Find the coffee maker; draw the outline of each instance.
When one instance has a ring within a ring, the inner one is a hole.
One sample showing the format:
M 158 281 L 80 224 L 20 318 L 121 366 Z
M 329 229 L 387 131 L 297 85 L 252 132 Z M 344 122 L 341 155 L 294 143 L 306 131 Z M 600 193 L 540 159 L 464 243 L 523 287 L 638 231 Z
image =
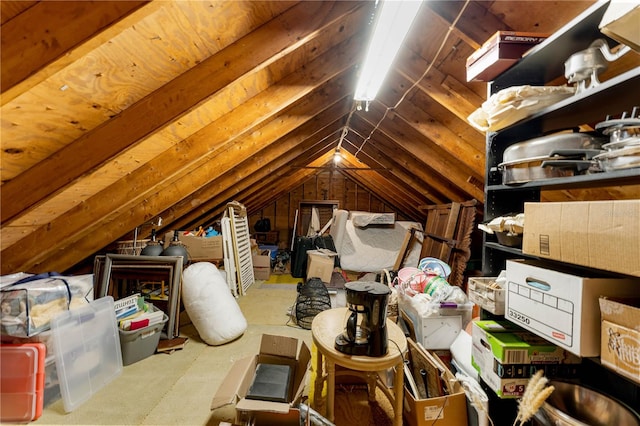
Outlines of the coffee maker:
M 335 340 L 335 349 L 341 352 L 352 355 L 363 355 L 377 357 L 386 355 L 388 346 L 386 322 L 388 297 L 391 292 L 389 286 L 376 282 L 356 281 L 345 284 L 347 306 L 351 312 L 348 318 L 344 332 L 337 336 Z

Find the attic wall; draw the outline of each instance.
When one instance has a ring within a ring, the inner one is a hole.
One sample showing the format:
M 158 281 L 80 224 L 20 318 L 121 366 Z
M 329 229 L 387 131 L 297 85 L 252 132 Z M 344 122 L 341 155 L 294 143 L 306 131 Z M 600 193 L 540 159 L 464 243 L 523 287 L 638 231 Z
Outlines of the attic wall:
M 279 230 L 279 249 L 290 249 L 295 217 L 300 201 L 307 200 L 337 200 L 341 209 L 375 212 L 394 212 L 391 206 L 375 195 L 341 173 L 331 170 L 321 172 L 308 179 L 290 192 L 280 197 L 274 202 L 255 212 L 249 212 L 249 222 L 252 233 L 254 224 L 261 218 L 268 218 L 271 223 L 271 230 Z M 422 220 L 414 218 L 409 218 L 396 211 L 397 220 Z
M 606 187 L 565 190 L 547 190 L 541 192 L 541 202 L 558 202 L 584 200 L 607 200 L 638 199 L 640 196 L 640 184 L 632 184 L 628 185 L 619 185 Z

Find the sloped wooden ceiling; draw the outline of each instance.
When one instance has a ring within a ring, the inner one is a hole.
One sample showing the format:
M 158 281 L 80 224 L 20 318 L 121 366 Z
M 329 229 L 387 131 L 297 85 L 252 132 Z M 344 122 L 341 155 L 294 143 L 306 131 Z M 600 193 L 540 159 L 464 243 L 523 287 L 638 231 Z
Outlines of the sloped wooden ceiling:
M 376 194 L 406 216 L 422 221 L 425 205 L 477 199 L 483 201 L 485 135 L 466 124 L 466 117 L 486 99 L 486 83 L 466 83 L 465 59 L 498 29 L 553 32 L 588 7 L 593 1 L 426 1 L 378 99 L 366 110 L 355 110 L 353 95 L 358 69 L 370 34 L 375 5 L 374 1 L 1 1 L 2 38 L 1 273 L 63 271 L 132 231 L 136 226 L 161 214 L 166 229 L 185 228 L 219 215 L 230 200 L 240 201 L 251 211 L 259 210 L 326 167 L 332 167 L 332 156 L 341 137 L 344 161 L 334 169 Z

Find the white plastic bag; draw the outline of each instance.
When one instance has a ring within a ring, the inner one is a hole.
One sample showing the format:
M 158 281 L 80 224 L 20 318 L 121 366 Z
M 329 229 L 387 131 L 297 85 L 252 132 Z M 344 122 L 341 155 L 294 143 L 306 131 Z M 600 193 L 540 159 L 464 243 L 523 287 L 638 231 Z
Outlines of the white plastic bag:
M 495 131 L 514 123 L 544 108 L 575 94 L 575 88 L 567 86 L 525 86 L 514 86 L 495 93 L 467 118 L 470 124 L 481 131 Z
M 203 341 L 210 345 L 221 345 L 237 339 L 246 331 L 247 322 L 237 303 L 225 281 L 225 275 L 218 270 L 216 266 L 208 262 L 197 262 L 188 267 L 183 271 L 182 297 L 185 308 L 191 320 Z

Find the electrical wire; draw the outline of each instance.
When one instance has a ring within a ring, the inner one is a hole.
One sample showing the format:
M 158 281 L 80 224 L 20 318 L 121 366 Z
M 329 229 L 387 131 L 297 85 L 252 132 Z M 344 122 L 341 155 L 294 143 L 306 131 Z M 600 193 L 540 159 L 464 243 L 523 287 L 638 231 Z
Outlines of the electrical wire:
M 356 109 L 356 103 L 354 102 L 348 116 L 344 127 L 343 128 L 338 144 L 336 148 L 336 152 L 339 152 L 341 148 L 343 141 L 347 135 L 350 129 L 349 126 L 351 119 L 352 116 Z
M 404 100 L 409 92 L 415 88 L 427 75 L 440 55 L 444 47 L 455 27 L 471 0 L 466 0 L 462 8 L 454 20 L 449 27 L 448 30 L 433 59 L 429 64 L 422 75 L 408 88 L 394 106 L 386 108 L 381 118 L 368 135 L 363 141 L 361 145 L 356 152 L 354 156 L 356 157 L 364 147 L 366 143 L 370 140 L 390 111 L 397 109 Z M 351 116 L 351 113 L 348 120 L 348 123 Z

